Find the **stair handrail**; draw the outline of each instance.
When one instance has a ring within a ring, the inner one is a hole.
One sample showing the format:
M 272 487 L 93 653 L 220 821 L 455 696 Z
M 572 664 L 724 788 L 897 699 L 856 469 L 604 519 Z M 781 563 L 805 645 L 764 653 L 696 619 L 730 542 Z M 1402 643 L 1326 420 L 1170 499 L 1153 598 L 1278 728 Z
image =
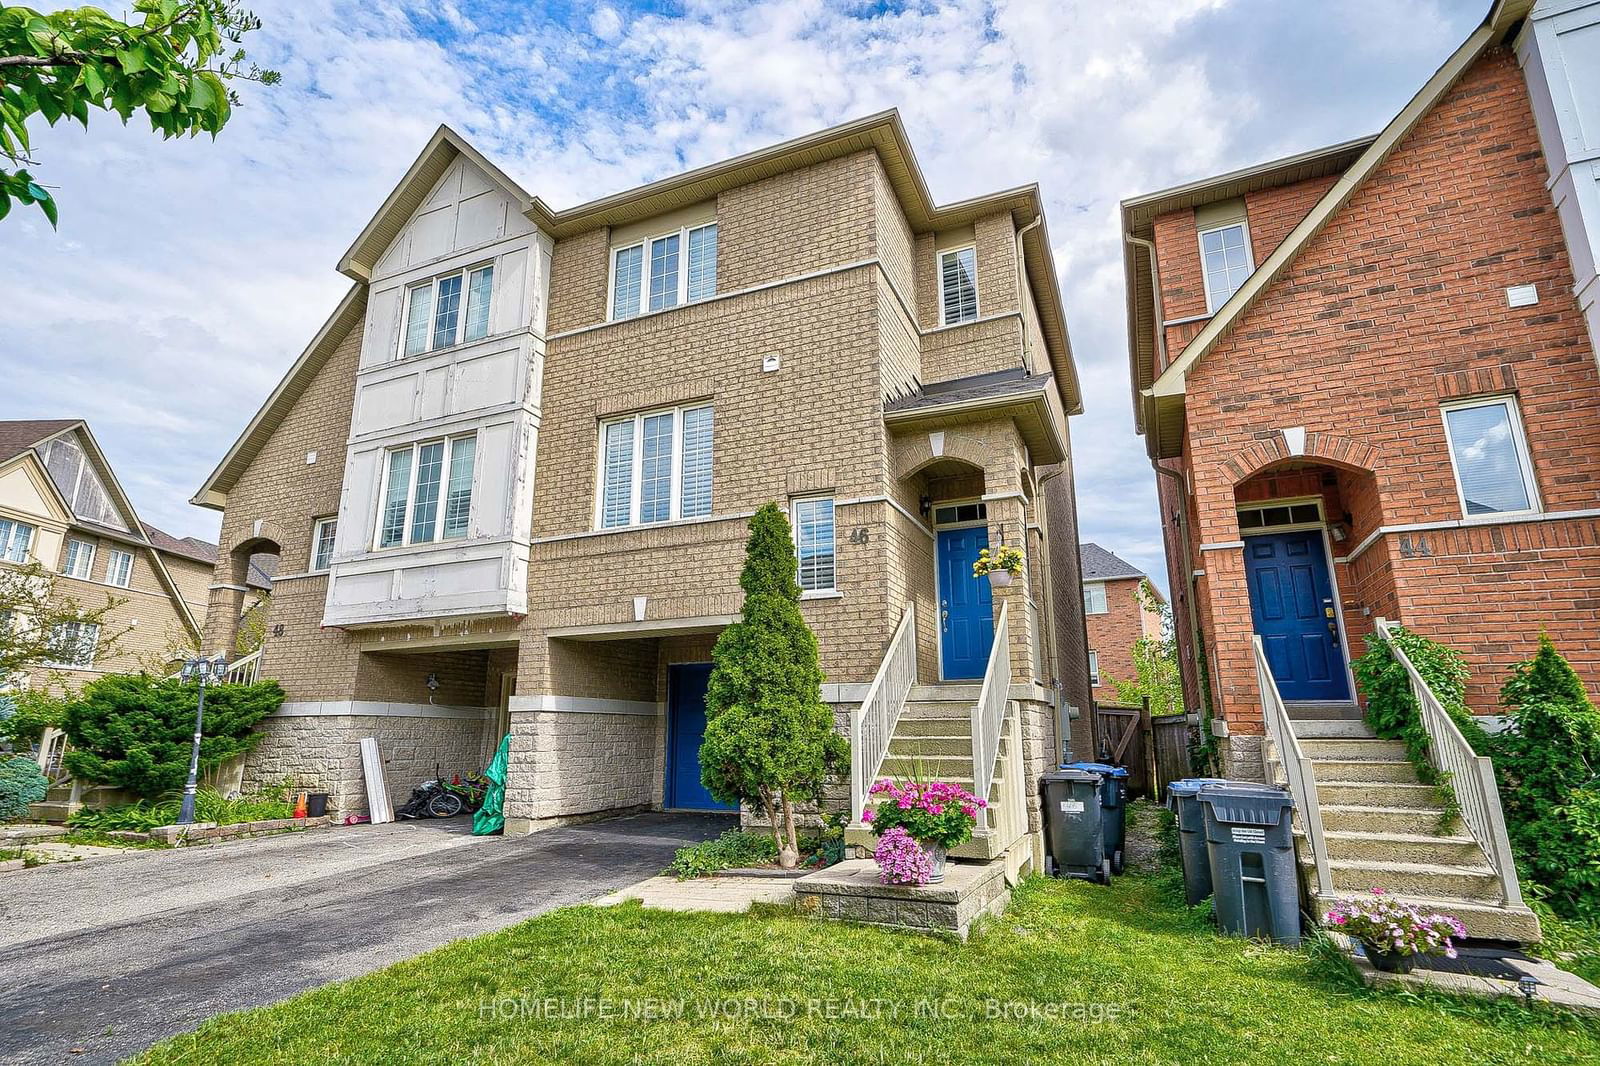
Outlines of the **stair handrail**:
M 1253 650 L 1261 702 L 1268 738 L 1276 748 L 1292 795 L 1302 820 L 1302 826 L 1313 860 L 1319 895 L 1328 897 L 1333 891 L 1328 849 L 1322 820 L 1313 764 L 1304 752 L 1294 731 L 1276 683 L 1259 633 L 1253 636 Z
M 886 757 L 897 724 L 917 675 L 917 658 L 914 602 L 908 602 L 900 622 L 887 647 L 882 661 L 865 697 L 851 713 L 851 781 L 852 825 L 864 826 L 861 818 L 870 790 Z
M 1497 876 L 1504 906 L 1524 905 L 1492 763 L 1489 757 L 1478 755 L 1415 666 L 1393 638 L 1393 623 L 1378 617 L 1375 628 L 1406 673 L 1412 694 L 1421 709 L 1421 721 L 1429 737 L 1428 751 L 1430 764 L 1447 778 L 1466 826 Z
M 996 626 L 978 700 L 973 708 L 971 721 L 974 792 L 980 798 L 988 800 L 993 781 L 999 746 L 1005 720 L 1012 675 L 1012 668 L 1008 636 L 1008 618 L 1009 602 L 1003 602 Z

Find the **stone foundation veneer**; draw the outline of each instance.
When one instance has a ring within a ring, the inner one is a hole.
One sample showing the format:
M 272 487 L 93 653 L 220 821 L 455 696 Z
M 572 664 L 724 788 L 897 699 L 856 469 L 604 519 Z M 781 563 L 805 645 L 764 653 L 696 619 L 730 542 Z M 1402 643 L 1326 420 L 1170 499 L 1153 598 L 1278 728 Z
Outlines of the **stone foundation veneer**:
M 650 702 L 546 696 L 515 696 L 511 703 L 511 750 L 505 805 L 507 835 L 522 834 L 607 814 L 661 806 L 663 789 L 665 717 L 659 705 Z
M 376 737 L 384 764 L 385 779 L 391 802 L 397 806 L 406 800 L 413 789 L 438 771 L 448 775 L 483 770 L 493 712 L 492 708 L 364 701 L 290 702 L 256 727 L 262 738 L 245 759 L 241 789 L 247 795 L 290 781 L 308 791 L 328 792 L 330 814 L 339 819 L 350 813 L 366 813 L 369 808 L 358 742 L 365 737 Z

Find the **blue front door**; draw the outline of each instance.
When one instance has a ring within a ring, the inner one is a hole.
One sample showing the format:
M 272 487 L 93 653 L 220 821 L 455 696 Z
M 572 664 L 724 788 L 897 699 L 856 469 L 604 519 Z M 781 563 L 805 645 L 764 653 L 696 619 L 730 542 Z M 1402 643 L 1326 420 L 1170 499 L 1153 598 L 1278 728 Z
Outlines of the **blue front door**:
M 1281 697 L 1285 700 L 1332 701 L 1349 699 L 1346 669 L 1335 620 L 1333 592 L 1321 532 L 1302 531 L 1249 537 L 1245 541 L 1245 557 L 1252 615 L 1256 634 L 1260 636 Z
M 938 531 L 937 562 L 943 678 L 947 680 L 979 679 L 984 673 L 992 644 L 994 627 L 990 586 L 988 578 L 973 578 L 972 567 L 980 550 L 988 546 L 987 529 L 982 526 Z
M 711 664 L 677 664 L 669 666 L 668 701 L 668 749 L 665 806 L 672 808 L 707 810 L 733 810 L 737 805 L 723 804 L 715 800 L 702 784 L 699 754 L 706 724 L 706 696 Z

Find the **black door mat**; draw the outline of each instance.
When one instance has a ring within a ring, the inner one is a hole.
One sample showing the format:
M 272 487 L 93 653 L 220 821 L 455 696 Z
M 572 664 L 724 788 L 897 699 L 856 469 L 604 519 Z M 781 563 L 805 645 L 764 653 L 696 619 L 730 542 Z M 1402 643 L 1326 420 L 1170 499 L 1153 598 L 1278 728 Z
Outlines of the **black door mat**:
M 1515 965 L 1518 958 L 1514 955 L 1479 955 L 1462 952 L 1454 960 L 1442 955 L 1421 957 L 1417 961 L 1417 968 L 1449 973 L 1468 975 L 1512 981 L 1520 979 L 1526 972 Z

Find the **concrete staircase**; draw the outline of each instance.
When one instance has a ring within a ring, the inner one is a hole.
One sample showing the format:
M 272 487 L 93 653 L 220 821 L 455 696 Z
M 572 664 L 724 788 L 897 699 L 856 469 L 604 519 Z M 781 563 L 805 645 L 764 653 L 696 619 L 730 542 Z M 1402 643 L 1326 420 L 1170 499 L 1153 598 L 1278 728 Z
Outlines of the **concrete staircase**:
M 954 783 L 970 791 L 974 788 L 972 749 L 972 710 L 979 697 L 980 685 L 944 683 L 914 685 L 896 727 L 878 778 L 938 780 Z M 949 853 L 955 859 L 986 861 L 1002 856 L 1015 841 L 1002 840 L 988 811 L 980 818 L 971 840 Z M 1008 736 L 1001 735 L 994 780 L 987 798 L 992 807 L 998 804 L 1017 767 Z M 849 830 L 846 844 L 873 849 L 877 839 L 870 831 Z
M 85 806 L 82 796 L 74 798 L 71 782 L 64 784 L 54 785 L 49 789 L 44 800 L 29 805 L 28 816 L 29 821 L 55 823 L 63 823 L 74 813 Z
M 1376 738 L 1356 704 L 1284 704 L 1298 740 L 1313 764 L 1335 898 L 1361 895 L 1378 886 L 1419 906 L 1457 916 L 1474 938 L 1528 942 L 1540 939 L 1538 920 L 1525 906 L 1505 907 L 1497 876 L 1480 847 L 1458 818 L 1444 825 L 1444 808 L 1436 788 L 1421 783 L 1400 742 Z M 1334 900 L 1315 897 L 1313 901 L 1320 915 Z M 1302 845 L 1302 860 L 1311 858 Z

